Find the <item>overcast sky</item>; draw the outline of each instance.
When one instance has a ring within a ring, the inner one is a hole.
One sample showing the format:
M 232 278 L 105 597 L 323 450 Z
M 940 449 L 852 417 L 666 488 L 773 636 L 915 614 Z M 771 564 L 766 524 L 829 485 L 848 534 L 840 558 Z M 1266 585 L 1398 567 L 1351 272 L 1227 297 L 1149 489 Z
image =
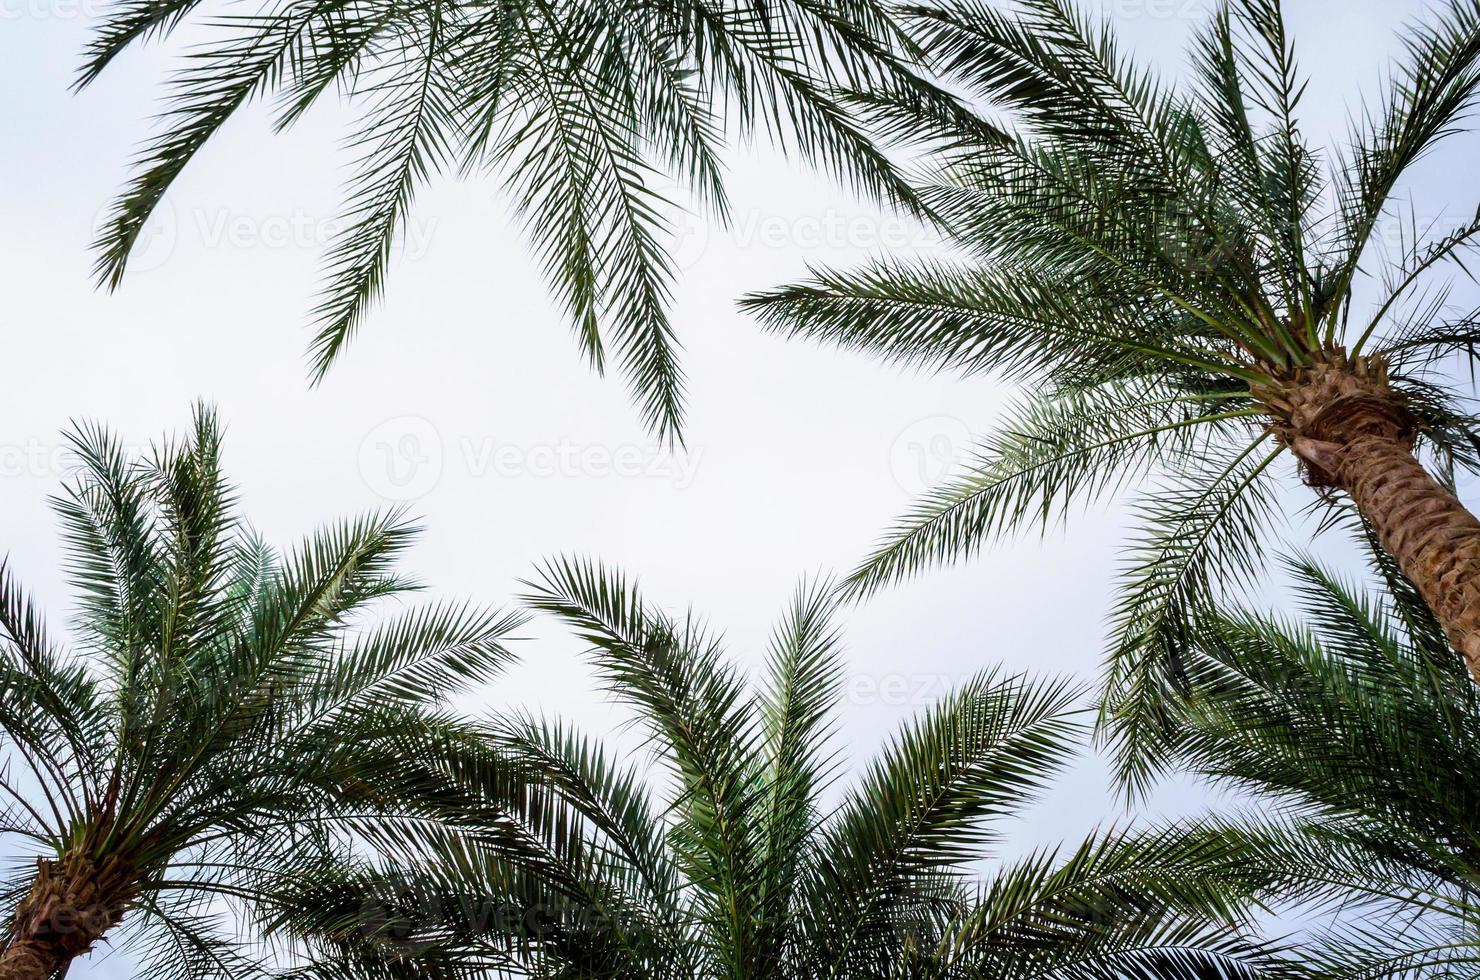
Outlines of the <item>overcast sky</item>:
M 46 501 L 62 473 L 58 433 L 72 417 L 103 419 L 136 444 L 183 426 L 197 397 L 216 403 L 228 425 L 226 460 L 249 517 L 270 540 L 286 546 L 321 521 L 404 502 L 428 528 L 409 565 L 436 593 L 506 604 L 539 558 L 565 552 L 594 554 L 640 576 L 648 596 L 677 610 L 690 603 L 728 634 L 733 657 L 757 665 L 768 629 L 801 576 L 849 567 L 918 492 L 943 474 L 1013 393 L 989 380 L 922 377 L 851 355 L 767 337 L 733 305 L 743 292 L 799 278 L 809 264 L 851 264 L 871 254 L 937 247 L 926 233 L 848 197 L 761 147 L 731 155 L 734 220 L 728 230 L 685 220 L 679 250 L 683 270 L 673 309 L 692 391 L 687 452 L 665 453 L 647 437 L 619 378 L 593 378 L 493 185 L 440 181 L 420 197 L 384 302 L 320 389 L 308 389 L 304 354 L 319 262 L 333 229 L 346 163 L 341 114 L 322 110 L 285 135 L 270 135 L 263 112 L 243 113 L 207 148 L 172 190 L 120 292 L 107 296 L 91 286 L 89 241 L 151 114 L 168 58 L 159 48 L 131 52 L 88 93 L 67 92 L 99 0 L 0 0 L 0 78 L 6 98 L 0 142 L 0 312 L 5 410 L 0 413 L 0 548 L 59 625 L 71 601 L 61 577 L 56 525 Z M 1098 667 L 1121 526 L 1113 510 L 1074 519 L 1066 532 L 998 548 L 970 565 L 927 575 L 845 615 L 851 675 L 840 744 L 850 762 L 862 763 L 899 722 L 957 681 L 986 666 L 1093 677 Z M 1339 133 L 1359 91 L 1373 93 L 1402 23 L 1424 12 L 1425 0 L 1286 0 L 1310 86 L 1304 120 L 1314 141 Z M 575 645 L 547 623 L 534 625 L 519 667 L 472 700 L 475 711 L 511 704 L 558 712 L 603 733 L 621 720 L 592 688 Z M 1102 767 L 1090 760 L 1067 776 L 1011 843 L 1014 851 L 1076 835 L 1118 813 L 1106 795 Z M 1209 5 L 1199 0 L 1103 0 L 1129 40 L 1172 74 L 1180 70 L 1185 41 Z M 1473 215 L 1475 142 L 1463 140 L 1429 161 L 1412 188 L 1415 212 L 1426 218 Z M 78 977 L 130 977 L 123 955 L 73 970 Z M 1196 806 L 1198 794 L 1186 788 L 1164 796 L 1162 807 Z

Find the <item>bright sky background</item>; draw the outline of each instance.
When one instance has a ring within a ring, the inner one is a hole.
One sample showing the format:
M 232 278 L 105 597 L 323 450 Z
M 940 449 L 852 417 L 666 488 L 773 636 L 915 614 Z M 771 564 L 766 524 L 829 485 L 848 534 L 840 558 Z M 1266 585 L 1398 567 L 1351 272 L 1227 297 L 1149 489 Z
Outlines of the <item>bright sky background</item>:
M 227 463 L 254 524 L 285 546 L 320 521 L 405 502 L 428 527 L 409 564 L 438 593 L 505 605 L 539 558 L 564 552 L 596 555 L 641 576 L 648 597 L 678 609 L 690 603 L 727 632 L 734 658 L 758 665 L 767 631 L 802 575 L 847 568 L 924 486 L 940 477 L 1013 394 L 989 380 L 928 377 L 765 335 L 733 305 L 743 292 L 799 278 L 809 264 L 850 264 L 873 253 L 935 247 L 928 234 L 846 196 L 763 148 L 732 156 L 733 223 L 728 230 L 685 220 L 679 254 L 684 267 L 674 306 L 692 392 L 687 453 L 664 453 L 646 436 L 618 378 L 593 378 L 493 184 L 441 181 L 422 196 L 383 304 L 320 389 L 306 385 L 307 316 L 349 157 L 339 146 L 344 120 L 334 110 L 316 112 L 285 136 L 270 135 L 263 111 L 242 114 L 202 153 L 171 193 L 121 291 L 109 296 L 92 288 L 88 243 L 153 110 L 168 59 L 160 49 L 136 50 L 80 97 L 67 91 L 99 0 L 0 0 L 0 120 L 0 307 L 5 409 L 0 415 L 0 546 L 59 626 L 68 611 L 55 523 L 46 501 L 63 472 L 58 433 L 72 417 L 103 419 L 137 445 L 184 425 L 194 398 L 213 400 L 228 424 Z M 838 743 L 850 763 L 862 764 L 899 721 L 972 672 L 989 667 L 1096 676 L 1121 531 L 1115 510 L 1075 518 L 1067 532 L 999 547 L 971 565 L 930 574 L 846 614 L 851 680 Z M 1402 23 L 1425 12 L 1426 0 L 1286 0 L 1305 70 L 1314 76 L 1303 116 L 1315 143 L 1340 134 L 1360 92 L 1374 93 Z M 593 689 L 576 645 L 543 621 L 531 628 L 522 665 L 469 702 L 475 711 L 519 704 L 565 715 L 606 732 L 622 718 Z M 1091 759 L 1066 777 L 1010 844 L 1014 852 L 1070 837 L 1122 814 L 1107 796 L 1102 767 Z M 1180 70 L 1185 41 L 1210 5 L 1204 0 L 1100 0 L 1126 38 L 1171 74 Z M 1465 139 L 1429 161 L 1409 189 L 1420 220 L 1473 215 L 1475 142 Z M 130 977 L 123 955 L 73 969 L 73 977 Z M 1198 805 L 1200 794 L 1184 786 L 1158 802 L 1163 809 Z

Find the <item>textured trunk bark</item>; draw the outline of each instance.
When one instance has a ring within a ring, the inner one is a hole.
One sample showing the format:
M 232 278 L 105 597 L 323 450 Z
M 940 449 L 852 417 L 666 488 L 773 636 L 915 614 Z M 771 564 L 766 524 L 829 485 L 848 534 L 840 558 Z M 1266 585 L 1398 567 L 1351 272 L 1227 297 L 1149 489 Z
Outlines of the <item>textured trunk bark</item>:
M 46 980 L 69 965 L 73 959 L 86 952 L 121 920 L 135 892 L 127 866 L 115 858 L 98 862 L 76 855 L 66 855 L 56 860 L 40 859 L 31 889 L 15 910 L 12 939 L 0 953 L 0 980 Z
M 0 980 L 47 980 L 66 965 L 71 958 L 63 959 L 56 949 L 43 941 L 18 938 L 9 944 L 0 956 Z
M 1317 487 L 1336 487 L 1346 492 L 1376 533 L 1379 542 L 1421 593 L 1476 680 L 1480 682 L 1480 522 L 1459 500 L 1432 477 L 1413 454 L 1417 422 L 1389 383 L 1385 364 L 1375 359 L 1350 359 L 1340 350 L 1330 352 L 1327 360 L 1305 368 L 1284 383 L 1253 392 L 1271 409 L 1277 433 L 1305 464 L 1307 481 Z
M 1398 440 L 1368 434 L 1341 445 L 1296 442 L 1295 449 L 1303 459 L 1316 459 L 1335 485 L 1346 491 L 1375 531 L 1381 546 L 1395 559 L 1438 618 L 1455 648 L 1463 655 L 1473 676 L 1480 682 L 1480 521 L 1451 493 L 1433 479 L 1415 457 L 1410 447 Z

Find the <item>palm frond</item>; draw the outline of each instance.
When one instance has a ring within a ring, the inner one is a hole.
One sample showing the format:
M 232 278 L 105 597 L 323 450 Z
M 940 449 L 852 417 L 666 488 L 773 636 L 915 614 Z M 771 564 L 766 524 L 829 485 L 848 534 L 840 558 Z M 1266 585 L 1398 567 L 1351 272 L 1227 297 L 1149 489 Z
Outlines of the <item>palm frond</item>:
M 376 626 L 376 603 L 414 588 L 394 568 L 416 529 L 397 514 L 374 515 L 328 528 L 282 560 L 241 519 L 221 466 L 221 429 L 213 411 L 201 405 L 188 432 L 135 456 L 101 426 L 78 426 L 73 435 L 78 471 L 57 503 L 70 556 L 67 570 L 80 600 L 75 653 L 50 638 L 38 610 L 2 563 L 0 575 L 0 834 L 20 836 L 41 856 L 8 903 L 4 944 L 56 951 L 50 970 L 65 973 L 76 950 L 116 935 L 158 976 L 233 977 L 276 976 L 281 963 L 265 933 L 284 928 L 272 918 L 295 895 L 352 855 L 410 861 L 477 821 L 511 826 L 509 790 L 491 800 L 467 791 L 458 778 L 482 762 L 481 734 L 447 716 L 450 699 L 493 675 L 512 659 L 506 641 L 523 618 L 454 604 L 432 605 Z M 55 902 L 92 895 L 75 924 L 87 941 L 57 945 L 37 902 Z M 504 781 L 528 788 L 527 771 L 505 765 Z M 235 934 L 220 927 L 224 907 L 242 915 Z
M 1344 286 L 1355 276 L 1363 254 L 1400 178 L 1414 163 L 1459 128 L 1459 122 L 1474 105 L 1480 90 L 1480 6 L 1472 0 L 1448 0 L 1433 19 L 1410 25 L 1402 39 L 1406 57 L 1396 68 L 1388 97 L 1376 112 L 1364 114 L 1353 131 L 1350 150 L 1344 154 L 1336 174 L 1341 232 L 1335 256 L 1336 282 Z
M 1127 482 L 1169 459 L 1212 450 L 1231 429 L 1254 414 L 1236 395 L 1229 398 L 1186 393 L 1156 381 L 1135 380 L 1069 391 L 1059 399 L 1029 399 L 1012 408 L 998 433 L 978 449 L 966 475 L 931 491 L 850 576 L 846 585 L 855 593 L 867 593 L 928 566 L 971 555 L 988 542 L 1016 529 L 1047 527 L 1073 510 L 1114 493 Z
M 925 73 L 919 52 L 888 5 L 871 0 L 834 3 L 794 0 L 768 5 L 693 2 L 639 6 L 604 0 L 511 0 L 490 5 L 438 0 L 407 5 L 370 0 L 294 0 L 204 23 L 203 42 L 169 84 L 158 135 L 145 144 L 96 241 L 98 280 L 117 288 L 141 230 L 183 168 L 228 119 L 259 96 L 276 101 L 278 126 L 289 126 L 332 91 L 361 113 L 349 142 L 355 153 L 345 229 L 329 250 L 311 357 L 315 380 L 336 360 L 384 288 L 398 230 L 408 221 L 417 189 L 432 175 L 497 169 L 528 229 L 538 259 L 574 324 L 583 351 L 598 371 L 614 351 L 650 430 L 678 442 L 684 417 L 684 378 L 668 310 L 673 277 L 668 202 L 653 188 L 674 183 L 723 219 L 727 202 L 719 156 L 727 137 L 763 136 L 783 151 L 830 171 L 850 190 L 924 216 L 928 209 L 885 145 L 890 136 L 852 110 L 862 91 L 940 119 L 964 114 L 961 104 Z M 91 44 L 80 84 L 89 84 L 127 47 L 198 24 L 194 0 L 128 0 L 106 17 Z
M 1175 735 L 1176 757 L 1195 772 L 1258 797 L 1291 820 L 1283 830 L 1258 841 L 1262 865 L 1288 867 L 1302 890 L 1325 894 L 1338 908 L 1327 929 L 1312 946 L 1311 965 L 1326 975 L 1436 976 L 1476 957 L 1474 923 L 1480 919 L 1472 885 L 1477 852 L 1471 827 L 1480 696 L 1443 636 L 1407 628 L 1414 598 L 1398 593 L 1373 593 L 1302 557 L 1290 560 L 1302 612 L 1299 624 L 1280 616 L 1236 610 L 1203 619 L 1189 660 L 1187 705 Z
M 816 865 L 804 887 L 820 913 L 806 931 L 812 959 L 839 967 L 867 959 L 879 937 L 930 900 L 940 873 L 956 870 L 995 838 L 988 821 L 1024 807 L 1044 778 L 1066 762 L 1080 728 L 1065 712 L 1081 692 L 1064 682 L 1034 683 L 1021 678 L 984 674 L 972 680 L 895 738 L 882 757 L 871 765 L 861 786 L 847 796 L 824 833 Z
M 722 948 L 741 956 L 751 943 L 761 847 L 750 815 L 761 802 L 752 777 L 753 760 L 749 748 L 756 722 L 744 711 L 745 691 L 734 671 L 722 663 L 718 643 L 691 617 L 680 623 L 646 606 L 625 576 L 597 564 L 568 559 L 547 563 L 527 600 L 536 608 L 560 615 L 591 646 L 596 667 L 611 691 L 640 711 L 647 731 L 664 749 L 662 756 L 677 783 L 674 806 L 679 818 L 671 832 L 684 873 L 701 885 L 703 916 L 728 941 Z
M 416 188 L 452 153 L 448 141 L 456 109 L 450 94 L 444 91 L 439 63 L 448 57 L 448 36 L 456 29 L 442 3 L 435 1 L 399 22 L 391 21 L 399 49 L 395 63 L 379 65 L 373 76 L 360 82 L 359 92 L 372 102 L 359 129 L 350 141 L 358 156 L 345 229 L 329 250 L 324 296 L 316 312 L 321 326 L 311 345 L 312 373 L 318 381 L 363 319 L 368 305 L 379 296 L 397 234 L 404 225 Z
M 338 859 L 276 901 L 274 923 L 310 944 L 316 957 L 305 977 L 464 977 L 494 975 L 687 978 L 698 976 L 1064 976 L 1173 978 L 1279 976 L 1276 950 L 1250 940 L 1250 915 L 1284 875 L 1253 831 L 1220 822 L 1098 835 L 1060 860 L 1045 855 L 1011 867 L 981 891 L 971 888 L 970 868 L 1069 757 L 1084 731 L 1077 688 L 1065 682 L 982 674 L 904 729 L 831 815 L 822 808 L 829 764 L 822 753 L 842 664 L 840 637 L 830 621 L 836 592 L 825 582 L 799 588 L 772 638 L 764 676 L 753 696 L 692 616 L 679 621 L 648 604 L 623 574 L 589 560 L 549 561 L 531 587 L 529 603 L 561 618 L 583 639 L 606 687 L 635 714 L 669 779 L 663 782 L 560 721 L 524 715 L 504 716 L 478 728 L 448 722 L 399 750 L 384 742 L 385 790 L 415 791 L 424 821 L 404 828 L 402 850 L 419 856 L 415 864 Z
M 1269 450 L 1260 439 L 1248 447 L 1211 455 L 1200 474 L 1171 483 L 1163 490 L 1144 494 L 1140 503 L 1150 535 L 1130 553 L 1114 618 L 1114 639 L 1101 706 L 1099 734 L 1113 753 L 1118 780 L 1133 795 L 1144 791 L 1164 761 L 1165 731 L 1184 690 L 1188 647 L 1197 622 L 1222 598 L 1255 575 L 1260 567 L 1258 541 L 1275 516 L 1269 470 L 1280 450 Z

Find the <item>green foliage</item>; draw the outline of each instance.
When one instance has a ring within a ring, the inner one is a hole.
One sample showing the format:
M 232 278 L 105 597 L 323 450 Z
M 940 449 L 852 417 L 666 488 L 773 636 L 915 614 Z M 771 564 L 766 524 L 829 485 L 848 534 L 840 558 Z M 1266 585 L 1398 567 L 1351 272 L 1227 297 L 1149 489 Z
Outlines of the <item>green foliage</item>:
M 973 868 L 1071 756 L 1084 728 L 1074 686 L 990 673 L 975 677 L 899 731 L 852 788 L 834 788 L 831 713 L 842 692 L 843 669 L 829 586 L 802 588 L 774 632 L 759 687 L 753 691 L 724 659 L 719 642 L 692 616 L 674 618 L 645 603 L 623 575 L 585 560 L 551 562 L 532 585 L 530 603 L 561 618 L 582 640 L 609 696 L 631 712 L 658 768 L 628 767 L 597 744 L 553 720 L 521 717 L 490 722 L 481 746 L 467 745 L 458 781 L 466 797 L 486 800 L 502 817 L 441 841 L 435 857 L 412 869 L 353 865 L 306 897 L 294 928 L 310 935 L 340 935 L 358 974 L 325 963 L 321 976 L 472 977 L 510 955 L 526 977 L 819 977 L 1235 978 L 1283 974 L 1291 969 L 1241 931 L 1255 902 L 1280 883 L 1217 824 L 1184 823 L 1140 831 L 1108 829 L 1066 853 L 1046 852 L 1001 864 L 982 882 Z M 366 937 L 365 908 L 387 926 Z
M 673 276 L 664 185 L 677 185 L 718 218 L 728 209 L 720 155 L 726 136 L 760 136 L 836 173 L 850 190 L 920 211 L 920 198 L 849 104 L 857 90 L 932 114 L 959 114 L 953 101 L 916 73 L 917 54 L 888 7 L 873 0 L 752 2 L 746 0 L 616 3 L 606 0 L 412 0 L 300 0 L 264 5 L 259 13 L 200 19 L 197 0 L 125 0 L 111 8 L 91 44 L 79 84 L 90 84 L 124 49 L 191 24 L 206 33 L 170 81 L 160 132 L 142 147 L 131 178 L 99 232 L 97 274 L 109 287 L 118 285 L 139 233 L 184 167 L 230 118 L 256 99 L 274 99 L 278 127 L 286 127 L 334 92 L 360 112 L 349 142 L 355 155 L 344 233 L 330 246 L 312 356 L 314 378 L 322 377 L 378 297 L 417 191 L 434 173 L 497 173 L 527 228 L 534 250 L 571 320 L 589 362 L 602 370 L 612 346 L 648 424 L 659 436 L 678 437 L 683 418 L 684 381 L 666 308 Z
M 1335 921 L 1311 956 L 1323 974 L 1339 977 L 1449 977 L 1473 974 L 1480 961 L 1480 843 L 1475 823 L 1480 797 L 1480 693 L 1414 590 L 1380 558 L 1379 568 L 1390 588 L 1371 594 L 1304 558 L 1292 562 L 1301 602 L 1295 618 L 1237 612 L 1207 618 L 1201 625 L 1187 670 L 1189 698 L 1173 732 L 1171 760 L 1254 799 L 1271 821 L 1253 840 L 1255 860 L 1288 868 L 1306 881 L 1301 890 L 1331 902 Z
M 326 527 L 286 554 L 270 550 L 237 515 L 234 493 L 220 471 L 220 429 L 212 412 L 200 408 L 188 435 L 135 458 L 103 429 L 81 425 L 70 435 L 79 469 L 57 498 L 77 604 L 70 652 L 54 641 L 8 566 L 0 563 L 0 746 L 7 762 L 0 774 L 0 830 L 41 856 L 81 855 L 101 863 L 115 858 L 134 870 L 138 895 L 120 930 L 149 977 L 241 979 L 269 972 L 273 961 L 222 928 L 219 903 L 235 903 L 262 922 L 310 879 L 358 848 L 401 854 L 418 839 L 447 780 L 435 767 L 435 748 L 460 731 L 445 710 L 448 698 L 499 671 L 511 658 L 504 641 L 522 618 L 459 604 L 414 604 L 386 618 L 381 607 L 417 590 L 394 569 L 416 529 L 396 514 L 376 514 Z M 8 883 L 7 909 L 20 899 L 33 873 L 28 870 Z
M 1012 128 L 940 126 L 938 165 L 920 192 L 967 258 L 961 263 L 896 259 L 856 272 L 828 272 L 744 302 L 771 330 L 876 353 L 901 363 L 996 375 L 1028 385 L 1032 393 L 981 446 L 964 475 L 933 491 L 891 530 L 845 584 L 855 595 L 868 593 L 929 566 L 969 556 L 1002 533 L 1042 526 L 1104 496 L 1132 487 L 1140 526 L 1120 579 L 1103 727 L 1130 787 L 1142 787 L 1167 700 L 1178 696 L 1187 643 L 1199 615 L 1256 569 L 1279 513 L 1274 492 L 1294 462 L 1266 430 L 1270 418 L 1250 390 L 1337 351 L 1381 356 L 1421 428 L 1419 448 L 1443 479 L 1480 468 L 1480 428 L 1473 405 L 1450 384 L 1449 359 L 1474 357 L 1476 316 L 1452 311 L 1439 272 L 1464 260 L 1480 228 L 1475 219 L 1431 234 L 1406 229 L 1401 256 L 1383 255 L 1380 223 L 1401 220 L 1393 192 L 1412 164 L 1464 126 L 1480 95 L 1480 2 L 1447 0 L 1408 32 L 1384 102 L 1358 114 L 1346 146 L 1329 155 L 1308 147 L 1298 121 L 1304 86 L 1277 0 L 1226 0 L 1192 43 L 1189 90 L 1174 91 L 1120 52 L 1110 27 L 1089 22 L 1068 0 L 1025 0 L 1010 13 L 978 0 L 907 7 L 906 20 L 938 71 L 1004 115 Z M 1369 311 L 1354 309 L 1353 284 L 1365 273 L 1381 286 Z M 905 126 L 908 110 L 881 109 Z

